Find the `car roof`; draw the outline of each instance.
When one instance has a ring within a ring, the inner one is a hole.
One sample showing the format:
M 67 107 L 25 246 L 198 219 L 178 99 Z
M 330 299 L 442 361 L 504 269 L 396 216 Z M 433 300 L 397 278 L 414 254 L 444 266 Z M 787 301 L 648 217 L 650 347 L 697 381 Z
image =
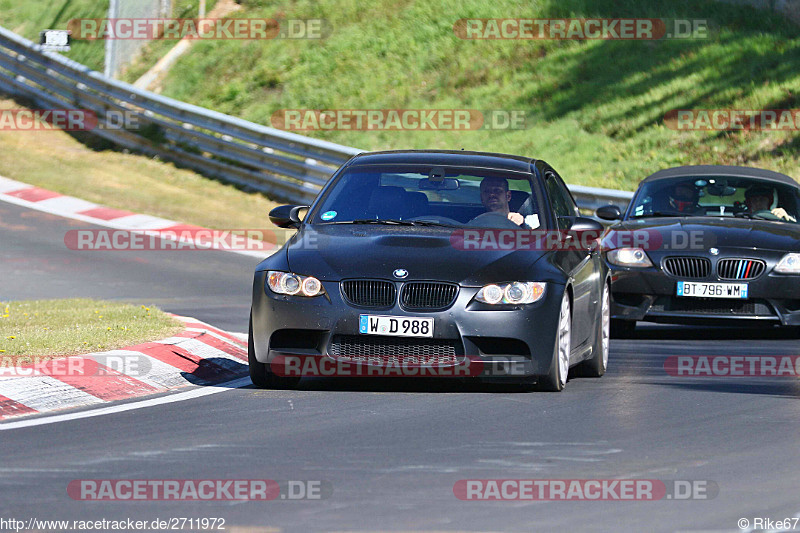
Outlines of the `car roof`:
M 421 150 L 399 150 L 395 151 L 366 152 L 354 156 L 347 166 L 388 165 L 419 164 L 439 166 L 471 167 L 495 169 L 529 173 L 535 160 L 531 158 L 506 154 L 467 151 Z
M 711 176 L 722 177 L 720 176 L 750 178 L 757 178 L 792 185 L 796 187 L 800 186 L 797 181 L 787 175 L 769 170 L 750 167 L 715 165 L 698 165 L 696 166 L 685 166 L 677 167 L 661 170 L 653 174 L 642 180 L 641 184 L 668 178 Z

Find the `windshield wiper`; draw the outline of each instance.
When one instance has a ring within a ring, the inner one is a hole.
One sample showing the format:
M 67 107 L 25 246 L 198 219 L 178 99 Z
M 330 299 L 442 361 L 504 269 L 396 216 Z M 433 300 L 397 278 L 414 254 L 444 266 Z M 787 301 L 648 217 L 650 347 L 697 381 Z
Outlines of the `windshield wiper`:
M 437 226 L 452 227 L 451 225 L 443 224 L 437 222 L 425 221 L 402 220 L 396 219 L 357 219 L 350 221 L 344 221 L 328 222 L 325 224 L 367 224 L 390 225 L 413 226 Z
M 402 221 L 410 225 L 419 226 L 429 226 L 450 227 L 457 227 L 452 224 L 448 224 L 432 221 L 426 221 L 418 220 L 416 221 Z
M 656 211 L 656 212 L 640 215 L 636 215 L 631 218 L 638 218 L 659 217 L 683 217 L 694 216 L 688 214 L 676 212 L 672 212 Z
M 407 221 L 392 219 L 356 219 L 349 221 L 342 221 L 326 222 L 323 224 L 335 224 L 339 225 L 346 224 L 374 224 L 397 225 L 415 225 L 411 222 Z

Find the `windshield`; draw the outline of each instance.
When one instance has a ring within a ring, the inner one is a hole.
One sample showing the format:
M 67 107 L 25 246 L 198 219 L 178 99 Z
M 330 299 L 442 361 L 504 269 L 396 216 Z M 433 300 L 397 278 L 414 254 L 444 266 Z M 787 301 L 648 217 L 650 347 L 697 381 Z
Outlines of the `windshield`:
M 797 188 L 781 183 L 754 178 L 712 177 L 685 177 L 656 180 L 643 184 L 629 211 L 629 218 L 637 218 L 671 216 L 682 217 L 739 217 L 793 223 L 797 223 L 800 200 Z
M 539 203 L 531 190 L 530 174 L 486 169 L 414 166 L 382 166 L 356 167 L 344 170 L 312 214 L 312 223 L 393 224 L 486 227 L 501 227 L 534 229 L 539 227 Z

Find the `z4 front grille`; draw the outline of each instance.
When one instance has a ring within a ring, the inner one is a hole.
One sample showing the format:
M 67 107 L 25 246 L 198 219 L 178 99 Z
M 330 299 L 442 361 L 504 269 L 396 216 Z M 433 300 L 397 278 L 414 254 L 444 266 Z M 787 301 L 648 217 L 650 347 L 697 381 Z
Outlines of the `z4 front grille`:
M 711 263 L 709 259 L 698 257 L 669 257 L 664 259 L 662 266 L 664 272 L 671 276 L 679 278 L 700 279 L 707 278 L 711 272 Z
M 755 259 L 730 259 L 726 258 L 719 261 L 717 265 L 717 273 L 720 279 L 729 280 L 748 280 L 758 278 L 766 269 L 766 265 L 764 261 Z

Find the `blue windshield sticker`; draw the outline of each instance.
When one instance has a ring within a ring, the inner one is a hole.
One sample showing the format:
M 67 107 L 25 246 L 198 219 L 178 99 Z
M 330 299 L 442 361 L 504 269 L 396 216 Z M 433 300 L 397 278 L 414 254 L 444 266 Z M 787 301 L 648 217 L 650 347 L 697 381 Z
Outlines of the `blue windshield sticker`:
M 327 211 L 321 215 L 322 220 L 326 221 L 334 219 L 337 215 L 337 211 Z

